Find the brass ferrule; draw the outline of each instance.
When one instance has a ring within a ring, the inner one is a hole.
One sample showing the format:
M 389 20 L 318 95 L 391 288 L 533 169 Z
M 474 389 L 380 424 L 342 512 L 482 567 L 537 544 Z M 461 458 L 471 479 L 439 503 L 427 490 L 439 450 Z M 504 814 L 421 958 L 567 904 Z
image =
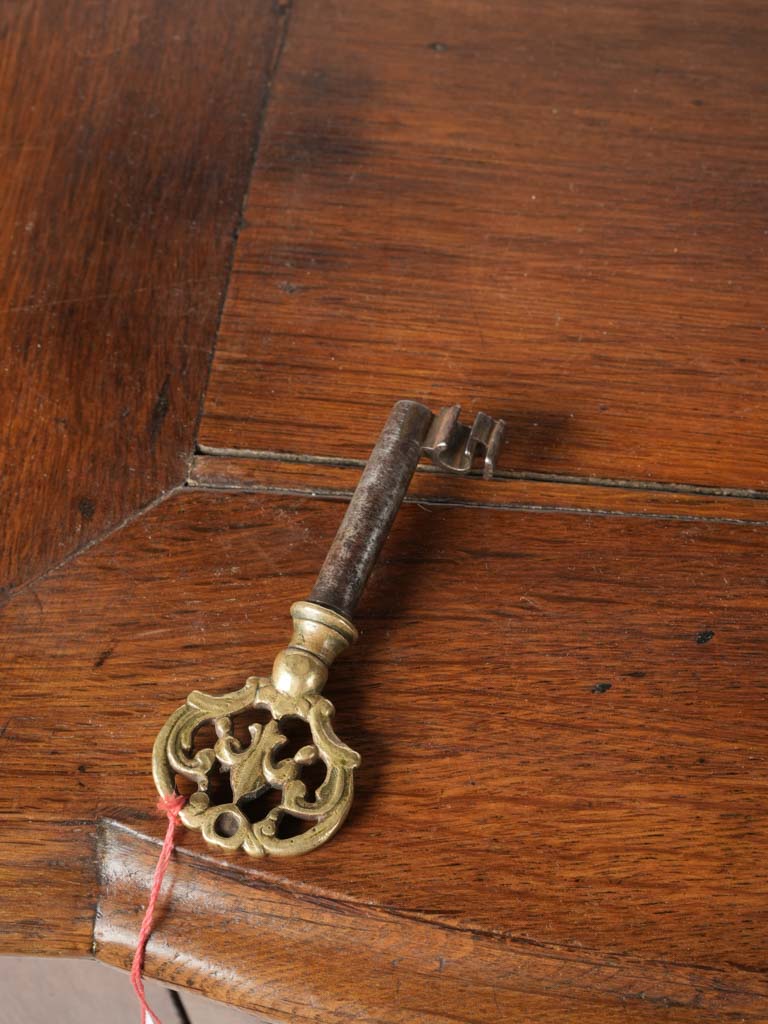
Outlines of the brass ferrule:
M 278 654 L 273 664 L 272 683 L 277 690 L 295 697 L 300 697 L 312 693 L 319 695 L 327 679 L 329 667 L 338 656 L 358 638 L 358 631 L 346 617 L 321 605 L 306 601 L 293 603 L 290 610 L 293 621 L 293 631 L 289 645 Z

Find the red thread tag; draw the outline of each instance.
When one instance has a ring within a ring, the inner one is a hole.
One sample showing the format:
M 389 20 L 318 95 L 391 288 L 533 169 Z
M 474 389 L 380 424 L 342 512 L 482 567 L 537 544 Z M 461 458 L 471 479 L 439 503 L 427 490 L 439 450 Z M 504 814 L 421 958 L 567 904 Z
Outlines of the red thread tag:
M 160 798 L 156 807 L 167 815 L 168 824 L 162 847 L 154 873 L 150 895 L 139 934 L 130 974 L 131 981 L 141 1006 L 142 1015 L 140 1024 L 146 1024 L 147 1017 L 155 1024 L 161 1024 L 160 1020 L 147 1003 L 142 976 L 142 969 L 146 947 L 152 930 L 154 915 L 162 884 L 174 846 L 175 834 L 178 825 L 180 812 L 185 803 L 185 798 L 179 794 Z

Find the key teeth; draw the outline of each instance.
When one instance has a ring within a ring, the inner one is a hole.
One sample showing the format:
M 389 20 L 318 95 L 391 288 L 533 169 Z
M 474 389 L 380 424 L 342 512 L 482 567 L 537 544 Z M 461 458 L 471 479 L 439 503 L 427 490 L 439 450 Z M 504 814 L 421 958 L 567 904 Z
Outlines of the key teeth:
M 477 413 L 471 428 L 459 423 L 460 405 L 442 408 L 434 417 L 422 449 L 438 468 L 455 474 L 468 474 L 472 469 L 476 458 L 481 452 L 483 456 L 483 478 L 491 479 L 494 473 L 505 430 L 505 422 L 500 419 L 496 420 L 484 412 Z
M 500 419 L 493 421 L 489 438 L 485 446 L 485 452 L 483 470 L 483 479 L 492 479 L 496 468 L 496 464 L 501 448 L 503 442 L 506 425 L 505 420 Z

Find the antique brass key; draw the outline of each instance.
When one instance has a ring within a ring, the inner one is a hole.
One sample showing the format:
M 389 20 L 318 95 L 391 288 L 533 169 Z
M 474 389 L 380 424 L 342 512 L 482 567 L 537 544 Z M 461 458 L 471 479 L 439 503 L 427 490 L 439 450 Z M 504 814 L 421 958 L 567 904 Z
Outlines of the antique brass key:
M 363 472 L 309 599 L 292 605 L 293 633 L 289 645 L 276 656 L 270 678 L 250 677 L 237 692 L 216 696 L 196 691 L 169 718 L 157 737 L 153 752 L 153 776 L 160 795 L 173 795 L 178 775 L 198 785 L 179 815 L 186 827 L 200 829 L 206 841 L 228 851 L 242 847 L 249 855 L 293 855 L 311 850 L 329 839 L 345 820 L 353 797 L 353 771 L 360 765 L 360 755 L 341 742 L 332 729 L 334 707 L 321 693 L 333 660 L 358 637 L 351 619 L 367 580 L 404 497 L 422 453 L 429 455 L 437 467 L 453 473 L 469 473 L 478 454 L 484 455 L 483 476 L 491 477 L 503 436 L 504 423 L 479 412 L 471 428 L 459 424 L 459 406 L 447 407 L 434 416 L 426 406 L 414 401 L 398 401 L 394 407 Z M 287 738 L 280 728 L 281 721 L 299 718 L 309 725 L 312 740 L 289 758 L 278 759 Z M 256 709 L 268 711 L 267 723 L 249 725 L 250 742 L 245 744 L 234 735 L 232 717 Z M 271 789 L 280 790 L 280 803 L 254 823 L 247 815 L 248 805 Z M 233 798 L 224 803 L 213 803 L 209 789 L 210 776 L 222 771 L 228 774 Z M 319 761 L 325 766 L 325 777 L 311 800 L 301 776 L 302 769 Z M 279 824 L 286 814 L 312 824 L 302 834 L 280 837 Z M 212 722 L 216 738 L 214 745 L 194 752 L 195 732 Z

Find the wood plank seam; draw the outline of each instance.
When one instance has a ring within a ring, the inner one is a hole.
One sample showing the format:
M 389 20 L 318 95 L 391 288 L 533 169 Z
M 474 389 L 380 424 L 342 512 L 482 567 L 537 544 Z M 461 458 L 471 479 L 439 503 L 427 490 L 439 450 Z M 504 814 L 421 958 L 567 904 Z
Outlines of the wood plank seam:
M 601 477 L 500 469 L 495 472 L 494 479 L 521 480 L 551 483 L 574 484 L 604 488 L 615 488 L 720 497 L 727 497 L 768 501 L 768 491 L 747 488 L 719 487 L 690 483 Z M 365 459 L 290 453 L 253 449 L 212 447 L 197 443 L 195 454 L 215 458 L 249 459 L 263 461 L 272 461 L 340 467 L 364 467 Z M 429 465 L 425 464 L 418 467 L 418 472 L 435 473 L 440 471 Z M 472 477 L 480 478 L 480 473 L 471 473 Z
M 491 482 L 484 481 L 476 474 L 458 478 L 445 477 L 429 465 L 418 467 L 407 501 L 411 503 L 525 511 L 557 512 L 601 516 L 618 516 L 648 519 L 670 519 L 686 522 L 713 521 L 732 524 L 768 525 L 768 516 L 760 498 L 693 493 L 680 490 L 622 487 L 615 484 L 602 486 L 593 482 L 531 479 L 524 475 L 501 473 Z M 186 485 L 199 490 L 302 495 L 325 499 L 347 500 L 353 491 L 363 462 L 359 460 L 285 459 L 272 454 L 260 459 L 202 455 L 194 460 Z
M 125 516 L 122 520 L 107 529 L 83 545 L 71 551 L 60 561 L 46 568 L 31 578 L 24 581 L 16 587 L 0 588 L 0 610 L 12 598 L 35 587 L 50 576 L 58 572 L 123 529 L 129 526 L 188 486 L 184 481 L 164 491 L 149 502 Z
M 662 520 L 697 523 L 710 522 L 733 525 L 768 526 L 768 520 L 748 520 L 736 518 L 663 513 L 624 512 L 615 510 L 561 505 L 551 505 L 507 502 L 501 503 L 474 501 L 462 501 L 457 499 L 432 497 L 428 498 L 406 497 L 403 503 L 424 506 L 434 506 L 470 508 L 505 511 L 553 513 Z M 290 496 L 311 497 L 320 500 L 336 500 L 349 501 L 353 491 L 324 488 L 308 488 L 264 486 L 234 487 L 189 484 L 197 489 L 214 492 L 227 491 L 255 494 L 259 493 Z
M 232 233 L 232 243 L 228 254 L 225 272 L 225 283 L 222 289 L 213 340 L 210 349 L 204 381 L 200 393 L 196 418 L 192 437 L 197 440 L 203 415 L 206 395 L 215 356 L 231 275 L 234 267 L 239 235 L 245 222 L 245 211 L 257 166 L 259 150 L 275 81 L 279 69 L 287 38 L 293 9 L 293 0 L 273 0 L 273 11 L 282 21 L 275 38 L 274 47 L 264 87 L 263 99 L 256 124 L 250 159 L 250 168 L 240 202 L 238 220 Z M 187 475 L 190 470 L 198 448 L 193 444 L 187 458 Z

